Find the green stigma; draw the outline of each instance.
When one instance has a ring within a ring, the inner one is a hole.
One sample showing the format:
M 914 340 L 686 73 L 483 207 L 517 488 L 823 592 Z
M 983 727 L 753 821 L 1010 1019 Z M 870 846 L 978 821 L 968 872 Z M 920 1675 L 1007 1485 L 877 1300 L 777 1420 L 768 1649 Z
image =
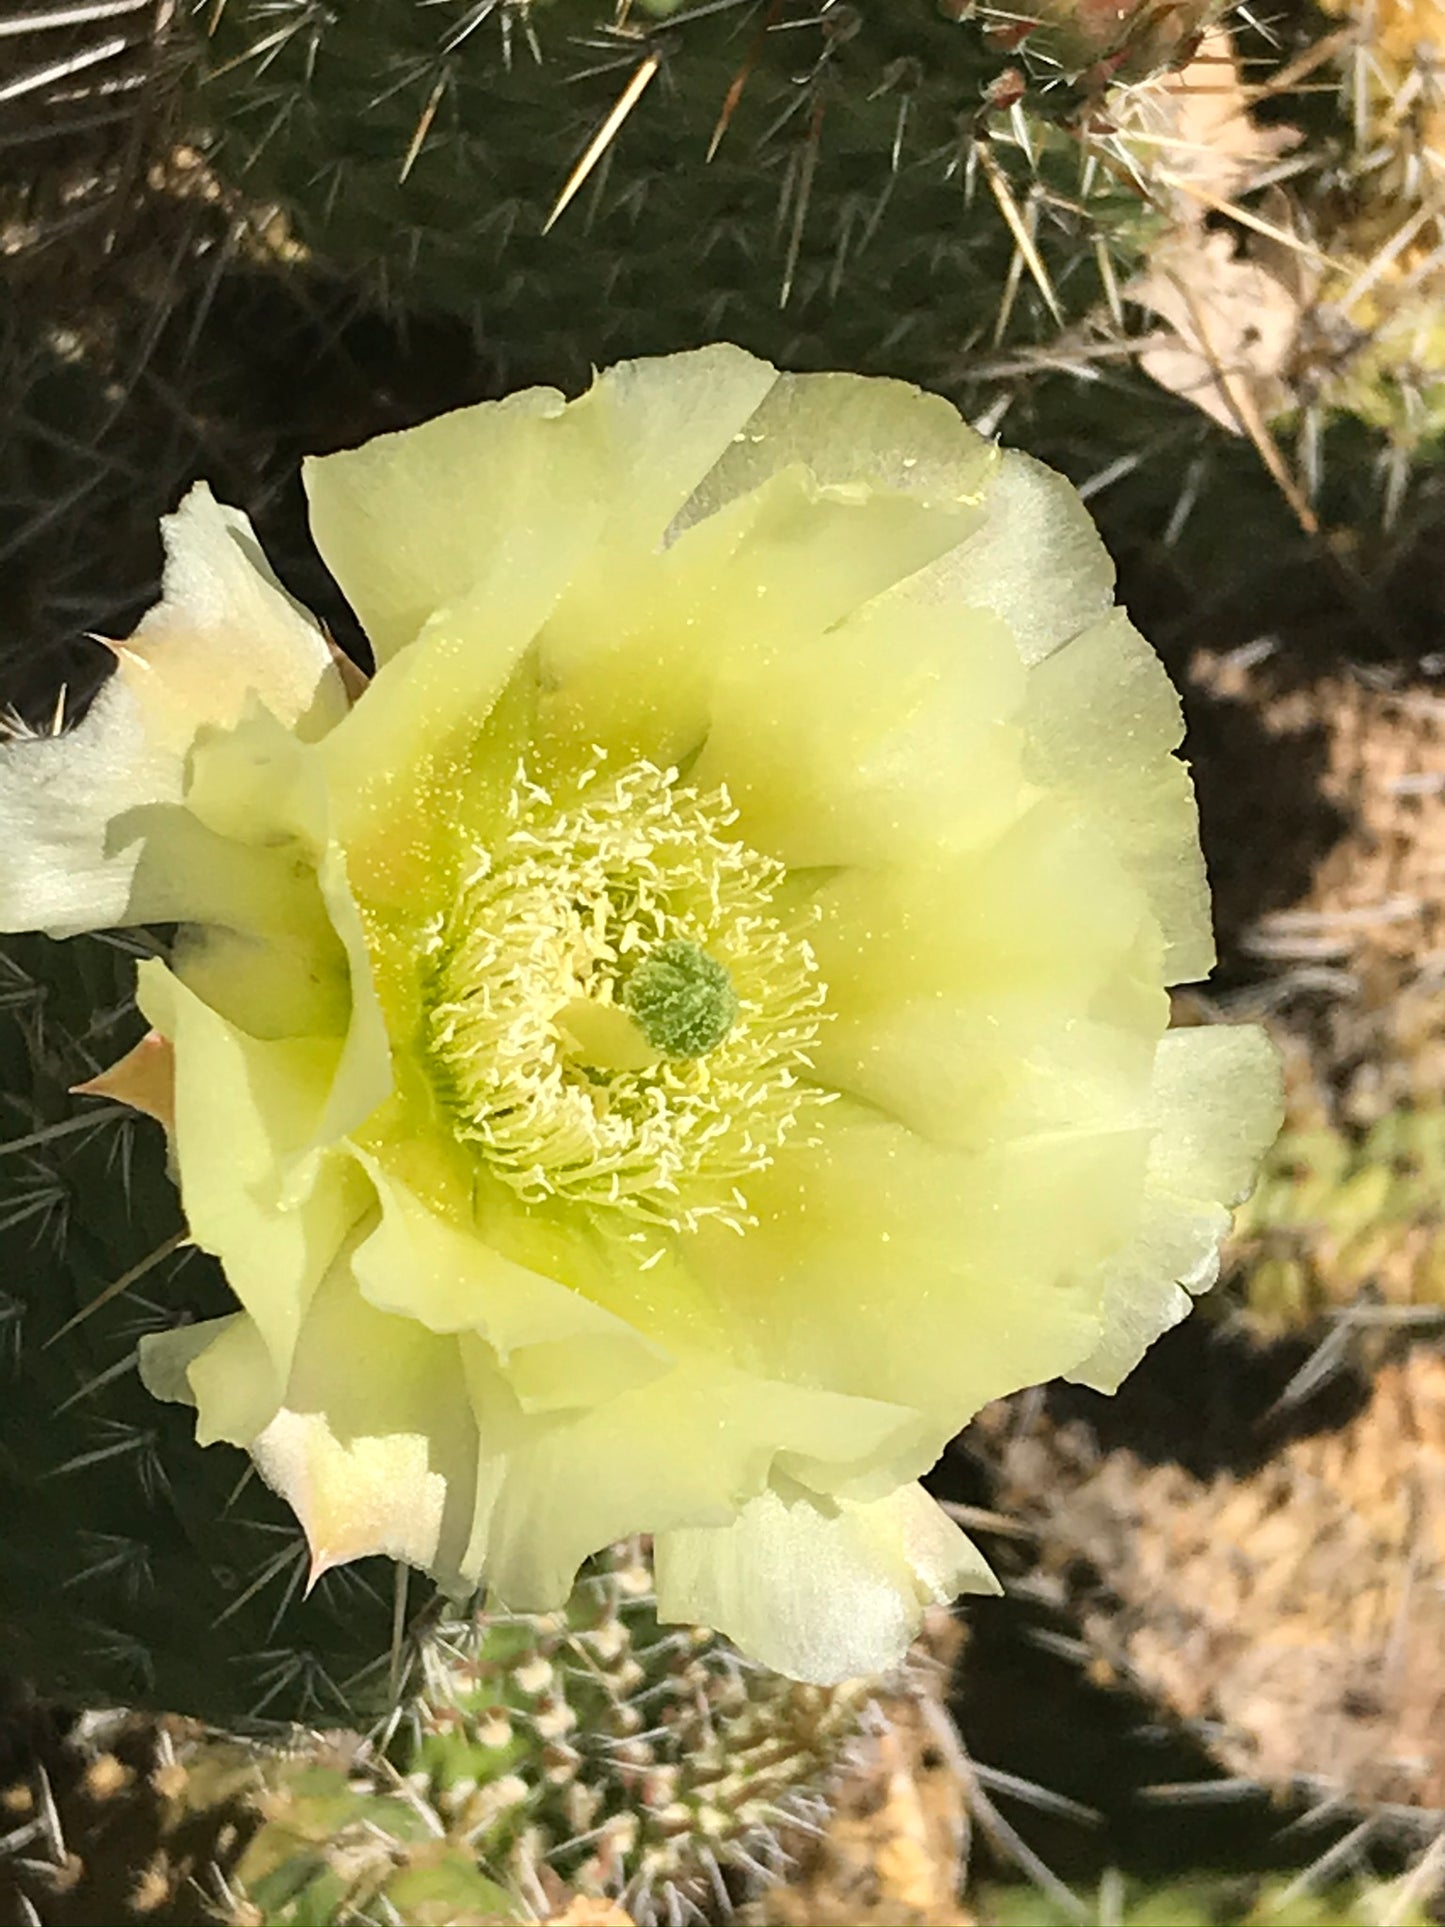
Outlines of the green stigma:
M 648 1043 L 669 1057 L 688 1059 L 701 1057 L 721 1043 L 735 1025 L 740 1004 L 727 968 L 686 939 L 670 939 L 659 944 L 631 971 L 621 1000 Z

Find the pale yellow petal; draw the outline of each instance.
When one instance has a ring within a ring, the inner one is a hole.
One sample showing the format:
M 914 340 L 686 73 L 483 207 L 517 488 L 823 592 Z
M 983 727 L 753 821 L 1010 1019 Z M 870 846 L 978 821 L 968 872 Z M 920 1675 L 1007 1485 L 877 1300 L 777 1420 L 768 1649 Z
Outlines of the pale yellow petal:
M 1158 980 L 1159 941 L 1140 886 L 1128 876 L 1105 835 L 1063 804 L 1038 801 L 993 845 L 930 865 L 842 873 L 817 891 L 820 920 L 810 934 L 828 990 L 831 1018 L 812 1053 L 820 1082 L 864 1101 L 936 1141 L 971 1150 L 1039 1131 L 1119 1131 L 1147 1125 L 1153 1049 L 1167 1022 L 1167 1004 Z
M 773 369 L 738 350 L 722 346 L 660 360 L 621 364 L 598 379 L 589 393 L 568 407 L 556 390 L 536 389 L 448 414 L 403 433 L 375 438 L 362 448 L 311 461 L 304 468 L 313 529 L 324 558 L 352 602 L 382 663 L 412 641 L 438 610 L 471 603 L 484 583 L 514 576 L 537 547 L 537 531 L 586 530 L 588 546 L 619 540 L 631 550 L 653 548 L 693 487 L 740 430 L 774 380 Z
M 1222 1024 L 1172 1030 L 1160 1042 L 1155 1071 L 1158 1134 L 1150 1165 L 1161 1186 L 1181 1195 L 1205 1196 L 1232 1205 L 1241 1201 L 1253 1186 L 1260 1160 L 1279 1130 L 1282 1116 L 1280 1055 L 1264 1031 L 1255 1026 Z
M 359 1153 L 383 1208 L 380 1222 L 354 1253 L 353 1264 L 361 1293 L 379 1310 L 414 1319 L 436 1333 L 472 1331 L 488 1341 L 525 1410 L 593 1404 L 659 1375 L 669 1362 L 650 1338 L 556 1279 L 513 1261 L 488 1243 L 484 1221 L 462 1227 L 446 1222 L 370 1157 Z
M 330 837 L 329 802 L 318 756 L 268 715 L 259 713 L 226 732 L 204 731 L 192 754 L 185 803 L 161 843 L 161 856 L 187 852 L 183 872 L 202 871 L 209 881 L 192 892 L 194 925 L 182 932 L 172 950 L 175 976 L 219 1018 L 262 1040 L 317 1038 L 335 1048 L 335 1062 L 319 1096 L 313 1139 L 324 1146 L 357 1127 L 385 1099 L 392 1087 L 390 1042 L 374 986 L 367 941 L 341 849 Z
M 1007 989 L 966 1003 L 939 995 L 901 1001 L 829 1024 L 814 1054 L 819 1076 L 830 1087 L 863 1099 L 933 1142 L 971 1151 L 1042 1132 L 1147 1128 L 1152 1116 L 1151 1084 L 1158 1025 L 1134 1031 L 1093 1020 L 1087 1013 L 1087 999 Z
M 158 1399 L 192 1406 L 197 1410 L 196 1438 L 201 1446 L 222 1442 L 246 1448 L 276 1415 L 286 1381 L 253 1319 L 242 1313 L 141 1337 L 138 1349 L 139 1374 L 147 1390 Z
M 329 817 L 324 764 L 320 752 L 259 706 L 254 705 L 228 729 L 206 728 L 197 734 L 188 757 L 185 800 L 188 813 L 217 837 L 238 845 L 312 855 L 324 845 Z
M 285 1388 L 289 1359 L 279 1359 L 254 1319 L 243 1314 L 230 1320 L 210 1345 L 190 1362 L 186 1374 L 191 1401 L 197 1409 L 196 1440 L 202 1446 L 222 1442 L 248 1449 L 278 1412 Z
M 1101 1268 L 1103 1331 L 1098 1347 L 1066 1376 L 1102 1391 L 1115 1391 L 1154 1339 L 1189 1312 L 1189 1293 L 1207 1289 L 1217 1276 L 1219 1247 L 1230 1226 L 1230 1208 L 1249 1194 L 1261 1158 L 1279 1129 L 1282 1110 L 1278 1056 L 1265 1034 L 1256 1028 L 1222 1026 L 1171 1031 L 1159 1044 L 1154 1079 L 1152 1136 L 1139 1227 L 1128 1245 Z
M 1029 994 L 1054 998 L 1103 1018 L 1098 999 L 1113 990 L 1138 1004 L 1132 1021 L 1158 1032 L 1165 1024 L 1166 1000 L 1158 975 L 1157 940 L 1142 890 L 1125 872 L 1103 834 L 1064 805 L 1044 798 L 1020 817 L 1005 834 L 978 851 L 875 871 L 846 869 L 816 892 L 820 918 L 809 933 L 829 995 L 829 1006 L 845 1023 L 869 1011 L 886 1011 L 913 998 L 942 998 L 963 1006 Z
M 998 465 L 998 452 L 965 423 L 951 403 L 900 381 L 842 373 L 780 375 L 679 513 L 674 527 L 688 529 L 789 467 L 802 466 L 823 486 L 855 486 L 908 495 L 930 504 L 980 508 Z
M 297 891 L 289 860 L 275 850 L 234 844 L 182 807 L 183 759 L 147 741 L 144 723 L 118 673 L 100 694 L 84 722 L 67 736 L 0 747 L 0 804 L 10 836 L 0 855 L 0 919 L 8 929 L 42 926 L 52 935 L 144 922 L 219 921 L 271 930 L 296 911 Z
M 540 674 L 528 652 L 578 559 L 592 540 L 596 517 L 584 505 L 570 519 L 562 501 L 514 537 L 513 547 L 469 599 L 457 598 L 431 613 L 410 648 L 382 666 L 366 696 L 323 746 L 333 827 L 369 895 L 382 903 L 404 901 L 435 872 L 438 851 L 455 847 L 454 800 L 469 795 L 475 766 L 494 761 L 499 751 L 488 723 L 502 704 L 504 737 L 509 713 L 503 699 L 514 678 L 525 698 Z
M 317 869 L 325 834 L 326 800 L 315 752 L 255 701 L 234 727 L 199 729 L 187 757 L 183 805 L 152 805 L 128 813 L 120 826 L 141 838 L 134 890 L 155 918 L 185 923 L 172 949 L 173 967 L 217 1009 L 258 1036 L 344 1031 L 352 1009 L 347 956 L 327 908 Z
M 436 1336 L 414 1321 L 381 1315 L 360 1298 L 344 1255 L 323 1280 L 308 1310 L 295 1351 L 280 1410 L 250 1446 L 259 1471 L 296 1511 L 312 1550 L 313 1574 L 370 1554 L 382 1554 L 430 1570 L 450 1589 L 466 1589 L 461 1569 L 476 1506 L 477 1440 L 455 1339 Z
M 556 390 L 538 388 L 445 414 L 405 431 L 375 437 L 360 447 L 305 461 L 303 471 L 312 533 L 322 556 L 362 623 L 380 666 L 413 640 L 437 610 L 468 601 L 521 536 L 530 546 L 537 517 L 553 520 L 545 504 L 549 479 L 568 497 L 564 506 L 584 503 L 596 478 L 595 457 L 570 447 L 562 420 L 565 400 Z M 560 467 L 555 456 L 565 448 L 568 460 Z
M 771 365 L 730 344 L 718 343 L 680 354 L 617 363 L 598 376 L 572 412 L 607 439 L 610 518 L 601 555 L 655 550 L 694 491 L 753 425 L 780 377 Z
M 980 493 L 994 456 L 948 404 L 905 385 L 846 376 L 784 377 L 735 350 L 716 349 L 613 371 L 573 411 L 607 423 L 615 441 L 607 457 L 618 509 L 548 625 L 541 659 L 545 682 L 557 692 L 539 721 L 566 766 L 593 740 L 621 757 L 647 755 L 663 766 L 694 752 L 708 728 L 707 692 L 718 667 L 783 653 L 842 618 L 861 602 L 951 551 L 981 522 Z M 674 516 L 665 555 L 653 554 L 668 516 Z
M 953 550 L 921 572 L 913 588 L 919 602 L 992 611 L 1007 623 L 1027 664 L 1039 661 L 1106 611 L 1113 598 L 1114 569 L 1078 492 L 1064 478 L 1022 453 L 996 450 L 967 426 L 949 403 L 901 383 L 842 374 L 781 377 L 738 441 L 694 495 L 678 522 L 688 527 L 792 462 L 802 462 L 822 482 L 856 482 L 914 493 L 924 500 L 970 502 L 977 510 L 975 525 Z
M 311 1578 L 360 1558 L 378 1554 L 425 1570 L 438 1565 L 448 1487 L 444 1474 L 432 1467 L 426 1433 L 417 1430 L 401 1433 L 336 1435 L 325 1412 L 296 1412 L 284 1406 L 251 1445 L 252 1457 L 264 1480 L 290 1503 L 306 1535 L 311 1554 Z
M 929 1604 L 945 1604 L 960 1592 L 996 1592 L 1000 1589 L 979 1553 L 920 1487 L 910 1485 L 871 1505 L 824 1507 L 800 1492 L 766 1491 L 750 1502 L 730 1525 L 689 1527 L 658 1534 L 654 1544 L 659 1618 L 714 1627 L 731 1637 L 752 1658 L 783 1675 L 823 1685 L 885 1673 L 902 1660 Z
M 343 1043 L 312 1138 L 312 1147 L 321 1150 L 358 1129 L 392 1091 L 391 1040 L 372 976 L 370 957 L 361 915 L 351 889 L 346 860 L 338 844 L 329 844 L 320 864 L 319 881 L 332 927 L 344 948 L 348 966 L 349 1019 Z
M 195 1405 L 195 1396 L 189 1381 L 189 1370 L 193 1362 L 232 1328 L 251 1323 L 241 1312 L 180 1327 L 169 1331 L 142 1335 L 138 1345 L 138 1363 L 141 1379 L 150 1395 L 167 1402 Z
M 258 1040 L 275 1040 L 299 1035 L 340 1040 L 346 1032 L 352 1007 L 345 951 L 319 912 L 321 902 L 313 874 L 304 892 L 287 890 L 284 878 L 274 897 L 256 899 L 276 911 L 289 900 L 298 908 L 297 926 L 239 930 L 199 924 L 183 926 L 172 945 L 170 963 L 176 975 L 198 996 L 229 1023 Z M 247 901 L 238 891 L 238 900 L 226 907 L 240 910 Z
M 1113 611 L 1034 668 L 1028 680 L 1024 769 L 1031 778 L 1078 805 L 1113 843 L 1123 863 L 1144 887 L 1165 939 L 1165 982 L 1193 981 L 1207 975 L 1214 961 L 1209 899 L 1193 792 L 1186 767 L 1172 754 L 1183 739 L 1184 725 L 1180 700 L 1154 651 L 1120 611 Z
M 167 549 L 162 601 L 117 651 L 118 667 L 78 727 L 59 737 L 17 741 L 0 746 L 0 816 L 7 830 L 0 852 L 0 929 L 43 928 L 58 936 L 100 927 L 191 915 L 185 886 L 207 895 L 206 865 L 186 866 L 167 854 L 138 871 L 150 839 L 168 834 L 168 809 L 182 794 L 186 753 L 203 726 L 229 727 L 257 700 L 291 729 L 320 735 L 345 712 L 346 700 L 323 633 L 269 574 L 245 517 L 216 503 L 202 484 L 163 525 Z
M 148 737 L 167 749 L 183 755 L 203 722 L 226 728 L 238 721 L 254 699 L 305 740 L 316 740 L 345 715 L 349 703 L 324 629 L 281 585 L 270 568 L 246 516 L 215 501 L 205 483 L 197 483 L 161 528 L 167 550 L 161 600 L 126 643 L 117 646 L 119 670 L 146 715 Z
M 1108 610 L 1113 600 L 1114 568 L 1086 507 L 1069 481 L 1033 458 L 1013 450 L 1000 452 L 985 494 L 982 528 L 926 573 L 916 586 L 919 597 L 938 597 L 954 605 L 987 608 L 1003 618 L 1014 634 L 1024 661 L 1031 665 L 1042 660 Z
M 255 1318 L 279 1374 L 284 1377 L 307 1304 L 349 1231 L 371 1205 L 370 1186 L 350 1154 L 333 1148 L 311 1156 L 318 1119 L 334 1081 L 339 1051 L 336 1039 L 257 1040 L 231 1026 L 157 961 L 151 961 L 138 972 L 138 1000 L 147 1018 L 173 1046 L 176 1067 L 173 1148 L 188 1226 L 195 1242 L 221 1259 L 234 1292 Z
M 313 1142 L 323 1147 L 357 1126 L 381 1104 L 392 1088 L 390 1041 L 374 985 L 367 941 L 341 852 L 329 836 L 327 796 L 315 753 L 268 716 L 257 714 L 226 733 L 205 732 L 192 753 L 185 809 L 169 812 L 163 833 L 147 850 L 139 875 L 157 867 L 156 898 L 175 897 L 168 914 L 195 918 L 178 934 L 170 957 L 174 974 L 217 1018 L 260 1041 L 313 1039 L 322 1046 L 316 1064 L 333 1059 L 318 1085 Z
M 723 783 L 740 812 L 739 835 L 797 867 L 876 863 L 978 844 L 999 832 L 1025 805 L 1019 759 L 1021 737 L 1014 720 L 1024 696 L 1024 673 L 1009 631 L 988 613 L 920 609 L 905 597 L 885 592 L 829 631 L 781 638 L 776 649 L 721 660 L 705 748 L 691 775 L 702 788 Z
M 1098 1336 L 1098 1265 L 1126 1241 L 1135 1224 L 1149 1139 L 1148 1129 L 1057 1132 L 1002 1144 L 971 1155 L 928 1144 L 883 1117 L 842 1102 L 822 1113 L 814 1146 L 796 1147 L 748 1185 L 755 1222 L 742 1237 L 706 1224 L 689 1239 L 689 1261 L 733 1320 L 735 1356 L 746 1357 L 748 1343 L 779 1377 L 914 1409 L 954 1430 L 986 1401 L 1064 1372 L 1090 1351 Z
M 542 631 L 537 668 L 546 693 L 536 715 L 542 773 L 578 768 L 595 742 L 621 762 L 645 758 L 665 767 L 694 755 L 709 731 L 712 693 L 722 673 L 742 683 L 805 649 L 826 650 L 827 630 L 955 544 L 974 514 L 966 505 L 820 484 L 800 465 L 781 471 L 704 523 L 685 530 L 663 555 L 631 556 L 621 583 L 592 570 L 574 585 Z
M 487 1583 L 496 1597 L 510 1607 L 540 1611 L 562 1603 L 581 1560 L 604 1544 L 637 1531 L 658 1531 L 701 1521 L 722 1523 L 765 1486 L 775 1464 L 862 1466 L 883 1455 L 918 1461 L 918 1418 L 902 1407 L 763 1380 L 716 1361 L 697 1361 L 583 1411 L 526 1414 L 494 1358 L 475 1339 L 462 1339 L 485 1464 L 502 1462 L 483 1482 L 488 1494 L 483 1544 Z

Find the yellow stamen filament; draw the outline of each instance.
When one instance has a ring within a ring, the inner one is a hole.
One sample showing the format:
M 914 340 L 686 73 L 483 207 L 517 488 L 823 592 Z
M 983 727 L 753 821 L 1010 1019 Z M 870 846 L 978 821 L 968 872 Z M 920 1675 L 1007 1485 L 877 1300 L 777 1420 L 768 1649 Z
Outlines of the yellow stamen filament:
M 435 1082 L 456 1130 L 488 1168 L 529 1204 L 558 1199 L 616 1209 L 649 1223 L 687 1228 L 708 1216 L 746 1223 L 745 1179 L 767 1166 L 809 1110 L 827 1098 L 807 1080 L 826 995 L 804 930 L 810 914 L 778 906 L 785 867 L 728 835 L 738 817 L 725 792 L 700 793 L 654 765 L 640 762 L 610 776 L 593 767 L 562 802 L 518 771 L 506 830 L 475 853 L 449 913 L 433 931 L 427 1027 Z M 658 1014 L 662 986 L 673 984 L 679 970 L 712 987 L 718 1007 L 689 1022 Z

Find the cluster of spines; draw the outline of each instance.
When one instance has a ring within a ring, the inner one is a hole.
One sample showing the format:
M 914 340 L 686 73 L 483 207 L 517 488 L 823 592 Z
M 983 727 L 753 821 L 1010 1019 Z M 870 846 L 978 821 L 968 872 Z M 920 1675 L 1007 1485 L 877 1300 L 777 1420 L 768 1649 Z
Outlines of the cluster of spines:
M 1445 19 L 1431 0 L 1324 0 L 1324 11 L 1345 20 L 1335 34 L 1340 93 L 1336 130 L 1320 155 L 1313 200 L 1306 200 L 1301 227 L 1306 241 L 1317 245 L 1317 262 L 1304 269 L 1311 309 L 1301 337 L 1297 383 L 1306 415 L 1350 414 L 1381 434 L 1397 456 L 1390 468 L 1398 492 L 1412 462 L 1445 437 L 1445 328 L 1440 321 L 1442 292 L 1439 190 L 1445 178 L 1445 115 L 1440 106 L 1438 72 L 1445 53 Z
M 0 87 L 0 151 L 33 152 L 37 142 L 84 141 L 86 155 L 103 177 L 112 158 L 99 136 L 127 134 L 164 59 L 168 9 L 155 7 L 152 0 L 65 0 L 9 15 L 4 36 L 10 55 Z M 91 191 L 111 185 L 103 179 L 90 182 Z M 36 170 L 25 170 L 34 186 Z M 11 198 L 0 193 L 0 209 Z
M 378 1785 L 377 1776 L 326 1761 L 305 1759 L 287 1763 L 268 1762 L 248 1800 L 248 1814 L 256 1828 L 241 1855 L 220 1873 L 227 1927 L 345 1927 L 371 1921 L 404 1921 L 415 1927 L 456 1927 L 524 1918 L 516 1898 L 489 1876 L 471 1847 L 413 1787 L 398 1781 Z
M 830 1690 L 804 1686 L 756 1668 L 716 1635 L 657 1623 L 647 1563 L 634 1543 L 593 1560 L 564 1610 L 548 1616 L 477 1617 L 440 1626 L 421 1655 L 420 1685 L 388 1745 L 388 1755 L 488 1865 L 504 1869 L 519 1891 L 534 1891 L 543 1872 L 582 1892 L 620 1900 L 639 1921 L 725 1918 L 738 1892 L 780 1872 L 790 1831 L 815 1829 L 829 1790 L 866 1718 L 877 1684 L 863 1681 Z
M 307 1554 L 295 1522 L 229 1448 L 198 1448 L 188 1414 L 152 1400 L 134 1372 L 140 1335 L 227 1310 L 227 1295 L 213 1263 L 185 1240 L 160 1128 L 116 1106 L 71 1091 L 119 1055 L 143 1027 L 132 1006 L 135 942 L 81 937 L 60 946 L 35 937 L 6 944 L 0 1017 L 0 1249 L 5 1260 L 0 1315 L 0 1459 L 6 1487 L 6 1557 L 0 1564 L 0 1633 L 6 1661 L 45 1693 L 82 1705 L 129 1704 L 179 1710 L 227 1724 L 309 1718 L 356 1721 L 385 1703 L 393 1610 L 391 1581 L 373 1565 L 333 1574 L 303 1600 Z
M 355 1741 L 300 1734 L 260 1746 L 212 1735 L 184 1721 L 87 1714 L 63 1742 L 53 1735 L 23 1773 L 0 1789 L 0 1914 L 23 1922 L 54 1918 L 117 1921 L 133 1926 L 204 1919 L 237 1927 L 357 1927 L 363 1922 L 405 1920 L 413 1927 L 460 1927 L 520 1918 L 513 1898 L 492 1882 L 410 1788 L 366 1772 Z
M 808 1688 L 751 1667 L 714 1634 L 657 1625 L 646 1562 L 634 1543 L 595 1559 L 564 1610 L 545 1616 L 479 1614 L 431 1623 L 415 1640 L 402 1698 L 369 1739 L 281 1730 L 264 1744 L 214 1736 L 186 1723 L 116 1715 L 95 1719 L 5 1797 L 22 1839 L 40 1842 L 32 1881 L 41 1892 L 63 1875 L 95 1909 L 127 1871 L 110 1852 L 87 1870 L 88 1841 L 123 1830 L 131 1841 L 127 1906 L 140 1917 L 171 1903 L 184 1884 L 221 1905 L 233 1927 L 302 1922 L 307 1927 L 390 1918 L 439 1923 L 512 1918 L 519 1908 L 547 1917 L 571 1894 L 622 1903 L 637 1923 L 729 1920 L 736 1902 L 778 1878 L 802 1835 L 818 1833 L 832 1788 L 869 1720 L 875 1687 Z M 99 1808 L 128 1815 L 124 1829 L 102 1826 Z
M 546 8 L 462 3 L 427 10 L 381 0 L 340 12 L 297 0 L 281 9 L 231 0 L 201 54 L 206 72 L 194 98 L 220 172 L 283 204 L 316 254 L 372 279 L 376 295 L 399 306 L 459 311 L 522 372 L 566 375 L 580 359 L 681 347 L 718 334 L 794 362 L 885 369 L 936 379 L 965 345 L 999 331 L 1030 286 L 1044 323 L 1097 297 L 1095 234 L 1127 261 L 1138 244 L 1139 198 L 1082 158 L 1094 137 L 1089 86 L 1076 84 L 1077 61 L 1114 50 L 1108 36 L 1067 58 L 1069 33 L 1051 21 L 1005 52 L 956 8 L 742 5 L 623 10 L 579 0 Z
M 1159 597 L 1150 633 L 1167 642 L 1169 624 L 1214 644 L 1241 622 L 1315 632 L 1348 600 L 1352 633 L 1372 649 L 1397 647 L 1421 550 L 1442 516 L 1441 472 L 1431 458 L 1445 426 L 1445 334 L 1440 327 L 1438 213 L 1428 194 L 1410 199 L 1400 169 L 1423 145 L 1413 121 L 1437 95 L 1439 9 L 1420 6 L 1413 38 L 1400 26 L 1413 1 L 1331 0 L 1343 26 L 1303 6 L 1267 20 L 1248 6 L 1228 15 L 1233 41 L 1213 37 L 1171 100 L 1186 118 L 1151 133 L 1148 90 L 1119 96 L 1120 128 L 1106 144 L 1154 218 L 1141 229 L 1144 269 L 1056 335 L 956 363 L 968 408 L 1070 475 L 1084 489 L 1113 549 Z M 1187 313 L 1164 393 L 1135 363 L 1171 333 L 1139 303 L 1148 281 L 1169 285 Z M 1258 542 L 1234 554 L 1221 520 L 1238 514 L 1258 531 Z M 1401 111 L 1385 112 L 1383 83 Z M 1415 165 L 1417 189 L 1431 170 Z

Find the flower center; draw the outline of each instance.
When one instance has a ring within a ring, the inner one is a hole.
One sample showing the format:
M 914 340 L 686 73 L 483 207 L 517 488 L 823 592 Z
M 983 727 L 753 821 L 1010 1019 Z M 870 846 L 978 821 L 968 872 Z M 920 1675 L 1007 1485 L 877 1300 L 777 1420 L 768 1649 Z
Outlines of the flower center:
M 653 765 L 639 762 L 610 777 L 594 766 L 561 802 L 518 770 L 505 831 L 477 854 L 434 938 L 427 1021 L 434 1081 L 455 1128 L 485 1166 L 530 1204 L 559 1199 L 614 1208 L 654 1223 L 688 1228 L 707 1216 L 746 1223 L 745 1177 L 766 1167 L 808 1111 L 827 1099 L 807 1081 L 826 997 L 805 931 L 811 915 L 780 904 L 785 867 L 727 835 L 738 817 L 724 790 L 703 794 Z

